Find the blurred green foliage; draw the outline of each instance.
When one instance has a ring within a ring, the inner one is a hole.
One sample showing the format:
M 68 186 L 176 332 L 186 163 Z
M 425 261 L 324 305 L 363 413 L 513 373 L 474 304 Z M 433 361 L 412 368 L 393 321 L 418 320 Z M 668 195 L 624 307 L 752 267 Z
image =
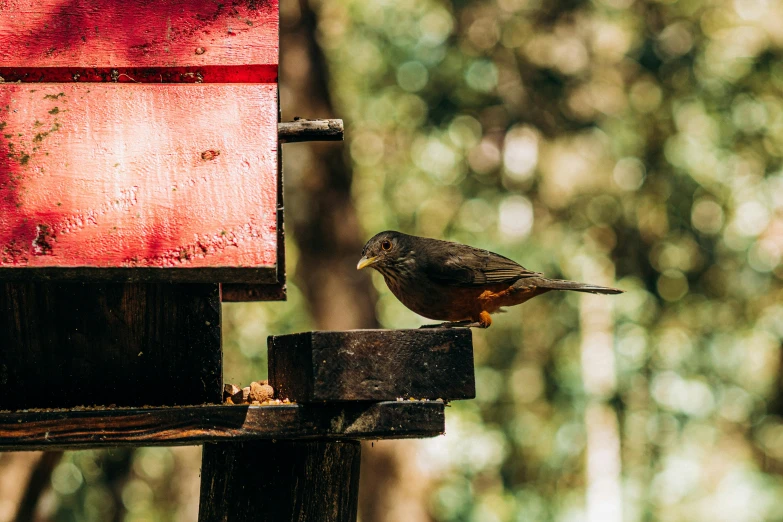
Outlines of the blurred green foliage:
M 592 341 L 584 337 L 593 302 L 576 295 L 548 294 L 498 317 L 490 330 L 475 332 L 478 398 L 449 408 L 447 437 L 417 443 L 416 456 L 433 477 L 430 510 L 434 520 L 459 522 L 600 520 L 589 500 L 622 510 L 603 520 L 742 521 L 783 520 L 783 403 L 780 396 L 781 340 L 783 336 L 783 48 L 783 4 L 776 0 L 320 0 L 319 40 L 328 58 L 337 113 L 347 121 L 346 154 L 353 166 L 355 199 L 367 237 L 385 228 L 460 241 L 497 251 L 547 275 L 618 284 L 628 292 L 611 300 L 610 357 L 591 360 Z M 289 303 L 225 304 L 226 381 L 246 383 L 265 375 L 265 335 L 311 328 L 300 291 L 289 282 Z M 424 321 L 398 303 L 374 274 L 380 297 L 377 312 L 385 328 L 415 327 Z M 62 504 L 80 490 L 75 482 L 81 456 L 62 462 L 55 475 Z M 620 490 L 602 489 L 600 462 L 619 466 L 605 472 Z M 132 492 L 152 502 L 160 490 L 155 485 Z M 296 15 L 296 3 L 282 0 L 283 18 Z M 597 387 L 586 384 L 594 372 L 608 372 Z M 140 463 L 141 476 L 127 484 L 154 483 Z M 296 250 L 288 241 L 289 266 L 296 266 Z
M 783 335 L 783 98 L 783 3 L 770 1 L 496 0 L 492 1 L 322 0 L 320 12 L 320 41 L 330 61 L 333 91 L 341 114 L 349 121 L 347 146 L 354 169 L 355 199 L 368 234 L 388 228 L 456 240 L 500 252 L 536 270 L 575 279 L 615 276 L 628 293 L 613 300 L 612 370 L 617 381 L 603 394 L 584 388 L 585 350 L 580 296 L 549 294 L 499 317 L 488 332 L 476 332 L 478 399 L 452 407 L 446 439 L 433 441 L 421 458 L 442 471 L 430 505 L 433 516 L 440 521 L 595 520 L 585 500 L 591 480 L 586 465 L 589 443 L 588 410 L 597 400 L 617 416 L 622 520 L 775 520 L 783 518 L 781 467 L 783 431 L 779 393 L 781 339 Z M 403 308 L 378 279 L 380 320 L 387 327 L 416 326 L 421 320 Z

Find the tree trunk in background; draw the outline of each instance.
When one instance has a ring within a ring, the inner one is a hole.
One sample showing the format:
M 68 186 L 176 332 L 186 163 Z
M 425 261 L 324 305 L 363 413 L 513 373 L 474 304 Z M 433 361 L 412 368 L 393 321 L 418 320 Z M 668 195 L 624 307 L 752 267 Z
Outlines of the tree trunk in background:
M 43 452 L 35 465 L 34 465 L 26 486 L 24 494 L 21 499 L 13 522 L 30 522 L 34 521 L 39 501 L 42 494 L 49 489 L 52 474 L 55 468 L 62 458 L 64 452 L 60 451 L 52 451 L 48 452 Z
M 376 297 L 369 277 L 355 269 L 365 239 L 351 197 L 352 172 L 343 155 L 343 143 L 304 143 L 284 145 L 284 165 L 286 192 L 286 222 L 293 234 L 299 253 L 295 280 L 304 293 L 318 328 L 331 329 L 373 328 L 378 326 L 375 310 Z M 297 11 L 295 2 L 281 2 L 281 101 L 284 122 L 298 116 L 309 118 L 330 118 L 335 117 L 328 91 L 328 80 L 324 56 L 315 39 L 316 23 L 315 14 L 306 1 L 302 0 Z
M 9 452 L 0 454 L 0 522 L 13 522 L 19 510 L 20 504 L 25 495 L 27 484 L 36 465 L 44 454 L 43 452 Z
M 344 146 L 338 143 L 304 143 L 285 145 L 284 157 L 286 220 L 299 251 L 295 280 L 305 296 L 318 329 L 374 328 L 378 326 L 375 308 L 377 298 L 368 274 L 355 269 L 364 242 L 369 237 L 361 228 L 351 196 L 352 175 L 350 166 L 344 159 Z M 316 39 L 317 13 L 307 0 L 298 2 L 281 2 L 280 67 L 281 104 L 284 122 L 298 116 L 311 119 L 341 117 L 334 112 L 329 93 L 329 81 L 325 56 Z M 427 489 L 417 478 L 420 474 L 413 470 L 414 441 L 390 441 L 363 447 L 360 493 L 360 519 L 365 522 L 398 522 L 401 508 L 407 513 L 420 515 L 406 517 L 408 522 L 429 521 L 425 507 Z M 409 487 L 413 482 L 419 485 L 416 489 Z

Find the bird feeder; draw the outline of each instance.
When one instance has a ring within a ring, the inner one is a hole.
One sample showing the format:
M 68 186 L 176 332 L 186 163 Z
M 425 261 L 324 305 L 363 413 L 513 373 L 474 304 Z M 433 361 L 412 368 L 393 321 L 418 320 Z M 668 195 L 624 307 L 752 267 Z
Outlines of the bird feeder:
M 221 4 L 211 0 L 0 0 L 0 451 L 74 449 L 125 446 L 205 444 L 199 520 L 356 520 L 360 439 L 430 437 L 444 432 L 444 400 L 474 396 L 470 331 L 425 331 L 313 333 L 270 338 L 270 378 L 295 402 L 273 405 L 227 405 L 222 402 L 221 300 L 276 300 L 285 298 L 283 207 L 280 143 L 342 139 L 342 122 L 301 120 L 280 124 L 278 96 L 278 1 L 244 0 Z M 244 488 L 228 487 L 240 479 Z

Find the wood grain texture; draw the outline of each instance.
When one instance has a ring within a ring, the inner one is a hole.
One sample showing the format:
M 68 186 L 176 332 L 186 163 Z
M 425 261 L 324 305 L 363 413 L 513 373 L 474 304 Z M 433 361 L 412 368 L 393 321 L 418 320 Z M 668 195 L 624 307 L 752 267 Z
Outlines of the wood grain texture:
M 323 522 L 355 522 L 357 515 L 361 447 L 358 441 L 270 442 L 265 440 L 243 443 L 206 444 L 203 452 L 199 522 Z
M 268 341 L 269 349 L 269 380 L 279 398 L 303 403 L 337 401 L 394 400 L 398 398 L 418 398 L 451 400 L 475 398 L 475 390 L 472 341 L 470 329 L 420 329 L 416 330 L 364 330 L 313 332 L 270 337 Z
M 2 283 L 0 290 L 0 410 L 105 405 L 131 406 L 218 403 L 222 402 L 221 312 L 217 284 L 189 285 L 154 284 Z
M 287 287 L 285 283 L 271 284 L 249 284 L 234 283 L 222 285 L 222 302 L 249 302 L 272 301 L 285 301 L 287 298 Z
M 193 445 L 207 442 L 228 441 L 299 439 L 386 439 L 434 437 L 444 432 L 444 404 L 439 402 L 408 402 L 357 403 L 333 405 L 209 406 L 92 409 L 78 410 L 45 410 L 0 412 L 0 451 L 46 449 L 79 449 L 104 447 Z
M 0 65 L 10 68 L 51 68 L 72 67 L 93 68 L 215 66 L 277 65 L 279 41 L 278 0 L 235 0 L 228 2 L 217 0 L 18 0 L 0 0 Z
M 226 283 L 221 285 L 221 301 L 227 302 L 285 301 L 287 297 L 287 280 L 285 247 L 286 233 L 285 235 L 284 184 L 283 157 L 281 147 L 278 147 L 277 154 L 278 159 L 277 166 L 278 170 L 277 205 L 277 261 L 276 282 L 263 284 L 253 283 Z M 278 122 L 281 117 L 278 110 Z
M 1 84 L 0 89 L 0 278 L 36 277 L 34 269 L 53 267 L 73 270 L 43 272 L 40 277 L 93 277 L 93 268 L 122 268 L 235 269 L 216 277 L 193 272 L 191 280 L 184 271 L 177 280 L 239 282 L 276 282 L 277 222 L 277 97 L 275 85 L 178 85 L 46 84 Z M 167 280 L 166 271 L 129 270 L 115 277 Z

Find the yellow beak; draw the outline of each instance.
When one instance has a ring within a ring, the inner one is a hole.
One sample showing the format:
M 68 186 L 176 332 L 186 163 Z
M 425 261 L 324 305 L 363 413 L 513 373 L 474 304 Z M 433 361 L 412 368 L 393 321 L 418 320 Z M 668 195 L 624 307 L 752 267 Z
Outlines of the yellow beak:
M 376 257 L 362 257 L 358 263 L 357 266 L 357 270 L 360 270 L 372 265 L 378 261 L 379 260 L 378 256 L 374 256 Z

